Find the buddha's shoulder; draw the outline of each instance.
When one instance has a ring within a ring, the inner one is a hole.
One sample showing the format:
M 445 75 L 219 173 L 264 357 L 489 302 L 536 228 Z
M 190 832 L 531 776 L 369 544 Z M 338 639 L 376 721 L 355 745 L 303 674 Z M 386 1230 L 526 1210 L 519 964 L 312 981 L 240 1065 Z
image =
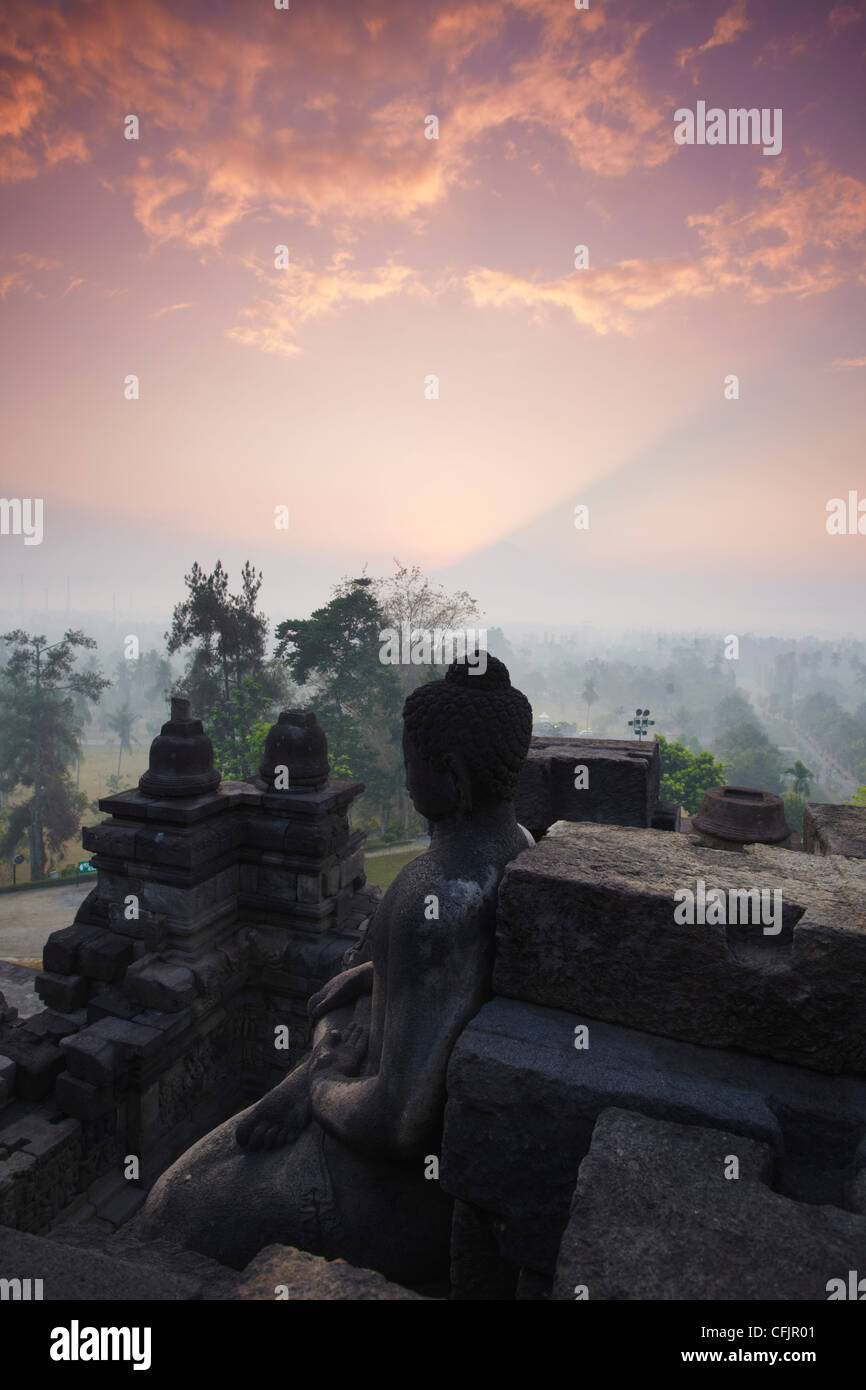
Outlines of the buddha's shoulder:
M 420 912 L 424 920 L 439 920 L 447 913 L 472 911 L 482 906 L 496 889 L 499 877 L 494 866 L 469 866 L 460 858 L 428 852 L 413 859 L 398 874 L 387 891 L 383 904 L 390 916 L 395 912 Z

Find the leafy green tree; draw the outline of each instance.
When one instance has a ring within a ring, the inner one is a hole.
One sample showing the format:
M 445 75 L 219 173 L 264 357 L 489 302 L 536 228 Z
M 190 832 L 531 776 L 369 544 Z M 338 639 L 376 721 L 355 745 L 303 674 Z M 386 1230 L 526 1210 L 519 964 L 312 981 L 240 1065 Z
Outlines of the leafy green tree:
M 791 792 L 804 800 L 811 794 L 811 780 L 815 777 L 814 773 L 805 766 L 801 760 L 797 759 L 794 766 L 783 769 L 783 775 L 790 775 L 793 779 Z
M 776 794 L 780 793 L 783 758 L 778 748 L 772 744 L 756 725 L 748 723 L 727 730 L 725 746 L 718 752 L 725 769 L 727 784 L 757 788 Z
M 267 621 L 256 609 L 262 576 L 246 561 L 241 573 L 241 591 L 236 594 L 230 594 L 228 573 L 218 561 L 212 573 L 207 575 L 196 562 L 184 579 L 189 596 L 174 608 L 171 631 L 165 635 L 169 655 L 189 646 L 192 650 L 183 684 L 194 711 L 208 709 L 219 700 L 229 701 L 232 688 L 239 688 L 243 678 L 260 674 L 265 662 Z
M 332 746 L 338 749 L 366 785 L 366 796 L 377 808 L 383 833 L 403 774 L 400 753 L 402 690 L 394 668 L 380 661 L 381 633 L 389 624 L 379 605 L 371 578 L 363 577 L 338 586 L 328 604 L 314 611 L 308 619 L 285 620 L 276 627 L 276 656 L 284 661 L 294 681 L 310 690 L 310 700 Z
M 78 630 L 69 629 L 61 640 L 50 645 L 44 636 L 32 636 L 18 628 L 2 636 L 12 651 L 0 675 L 0 790 L 11 794 L 18 788 L 32 788 L 32 795 L 9 809 L 6 831 L 0 842 L 0 856 L 12 857 L 25 833 L 29 841 L 31 880 L 45 878 L 49 861 L 78 830 L 87 799 L 75 789 L 68 769 L 80 756 L 79 736 L 82 728 L 75 709 L 76 694 L 95 704 L 109 682 L 95 671 L 75 671 L 77 649 L 93 649 L 97 644 Z
M 797 832 L 802 838 L 803 832 L 803 820 L 807 801 L 806 796 L 799 794 L 794 789 L 783 792 L 781 797 L 787 823 L 790 829 Z
M 169 654 L 192 647 L 185 674 L 174 689 L 189 696 L 194 714 L 201 718 L 214 744 L 217 765 L 224 777 L 242 779 L 257 771 L 257 747 L 264 740 L 256 726 L 265 723 L 265 732 L 276 715 L 278 703 L 290 692 L 281 663 L 266 660 L 268 621 L 256 609 L 262 577 L 247 561 L 242 569 L 240 593 L 231 594 L 227 572 L 218 561 L 212 574 L 206 574 L 196 562 L 185 579 L 189 597 L 174 608 L 171 631 L 165 635 Z M 158 682 L 162 672 L 156 668 L 153 679 Z
M 695 815 L 699 809 L 707 787 L 723 785 L 725 781 L 724 768 L 714 760 L 710 752 L 694 753 L 679 742 L 668 742 L 662 735 L 658 735 L 656 740 L 659 746 L 661 766 L 660 797 L 683 806 L 689 815 Z

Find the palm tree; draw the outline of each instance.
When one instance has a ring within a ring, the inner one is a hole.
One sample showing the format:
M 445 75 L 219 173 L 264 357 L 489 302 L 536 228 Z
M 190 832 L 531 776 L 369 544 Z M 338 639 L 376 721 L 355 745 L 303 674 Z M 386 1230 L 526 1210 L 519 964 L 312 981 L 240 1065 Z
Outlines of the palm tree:
M 784 775 L 791 775 L 793 779 L 792 790 L 795 794 L 805 797 L 810 796 L 811 786 L 811 781 L 816 775 L 810 770 L 798 758 L 793 767 L 784 768 Z
M 592 676 L 585 680 L 581 694 L 581 699 L 585 702 L 587 707 L 586 726 L 588 731 L 590 727 L 590 707 L 598 700 L 598 692 Z
M 132 744 L 138 742 L 132 735 L 132 731 L 139 716 L 132 711 L 128 704 L 124 704 L 117 713 L 108 717 L 107 721 L 108 727 L 118 735 L 119 741 L 119 751 L 116 777 L 120 777 L 122 757 L 124 752 L 132 753 Z

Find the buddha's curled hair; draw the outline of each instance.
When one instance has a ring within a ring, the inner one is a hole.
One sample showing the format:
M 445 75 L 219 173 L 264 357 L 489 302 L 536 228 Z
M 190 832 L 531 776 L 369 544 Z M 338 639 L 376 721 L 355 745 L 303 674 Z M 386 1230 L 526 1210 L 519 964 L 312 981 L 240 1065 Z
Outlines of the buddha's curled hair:
M 459 750 L 469 764 L 479 794 L 493 800 L 507 801 L 513 797 L 522 764 L 529 749 L 532 726 L 532 712 L 528 699 L 511 685 L 508 670 L 498 658 L 487 654 L 485 672 L 456 659 L 449 667 L 444 679 L 420 686 L 407 697 L 402 711 L 405 727 L 422 757 L 433 763 L 441 763 L 449 751 Z

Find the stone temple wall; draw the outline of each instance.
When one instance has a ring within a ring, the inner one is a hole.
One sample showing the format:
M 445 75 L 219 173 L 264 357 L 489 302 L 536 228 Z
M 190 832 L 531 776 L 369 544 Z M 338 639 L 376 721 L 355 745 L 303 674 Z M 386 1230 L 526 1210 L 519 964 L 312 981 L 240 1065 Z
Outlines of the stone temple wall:
M 195 1139 L 275 1085 L 307 1049 L 307 1000 L 341 969 L 379 895 L 365 886 L 362 833 L 350 829 L 348 811 L 364 784 L 326 778 L 314 785 L 279 791 L 266 781 L 226 782 L 202 793 L 182 795 L 131 790 L 100 801 L 107 820 L 83 833 L 99 878 L 70 926 L 51 934 L 36 987 L 46 1007 L 27 1020 L 0 1024 L 0 1060 L 5 1104 L 0 1114 L 0 1224 L 38 1233 L 75 1214 L 119 1225 L 141 1201 L 152 1180 Z M 137 1158 L 137 1179 L 125 1177 L 127 1156 Z
M 710 849 L 697 837 L 632 827 L 561 822 L 509 865 L 500 890 L 493 999 L 474 1017 L 451 1053 L 441 1167 L 442 1187 L 456 1199 L 452 1274 L 455 1296 L 466 1299 L 599 1299 L 694 1298 L 826 1299 L 829 1282 L 863 1266 L 866 1255 L 866 858 L 850 852 L 865 842 L 866 808 L 809 807 L 805 853 L 756 845 L 738 851 Z M 781 892 L 780 930 L 766 935 L 761 925 L 674 922 L 674 893 L 700 881 L 723 890 L 762 887 Z

